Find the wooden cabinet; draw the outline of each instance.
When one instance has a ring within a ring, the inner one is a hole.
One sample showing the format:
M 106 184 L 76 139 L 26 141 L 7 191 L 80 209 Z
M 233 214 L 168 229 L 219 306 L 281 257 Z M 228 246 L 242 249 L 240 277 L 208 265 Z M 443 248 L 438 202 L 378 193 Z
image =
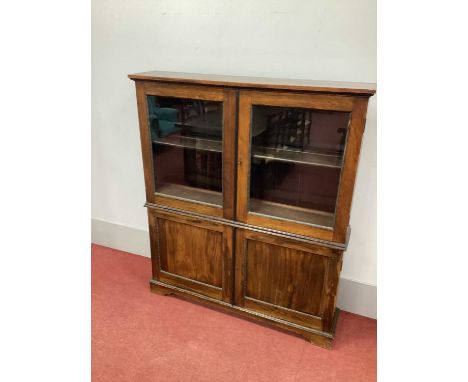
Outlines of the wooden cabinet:
M 349 235 L 349 217 L 368 100 L 375 92 L 373 84 L 340 83 L 199 75 L 163 72 L 149 72 L 129 76 L 136 84 L 137 100 L 151 242 L 153 277 L 150 282 L 151 290 L 157 293 L 178 295 L 251 318 L 300 335 L 320 346 L 330 348 L 337 318 L 336 297 L 343 256 Z

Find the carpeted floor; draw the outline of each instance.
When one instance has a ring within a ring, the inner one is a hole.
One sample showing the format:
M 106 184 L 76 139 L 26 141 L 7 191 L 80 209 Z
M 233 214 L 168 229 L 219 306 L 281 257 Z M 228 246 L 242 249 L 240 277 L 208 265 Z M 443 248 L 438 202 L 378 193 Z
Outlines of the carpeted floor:
M 325 350 L 312 345 L 304 340 L 248 321 L 170 296 L 165 297 L 150 293 L 148 282 L 151 276 L 150 259 L 97 245 L 92 245 L 92 381 L 96 382 L 197 381 L 250 381 L 254 382 L 323 381 L 376 381 L 376 321 L 371 319 L 345 312 L 340 314 L 333 350 Z

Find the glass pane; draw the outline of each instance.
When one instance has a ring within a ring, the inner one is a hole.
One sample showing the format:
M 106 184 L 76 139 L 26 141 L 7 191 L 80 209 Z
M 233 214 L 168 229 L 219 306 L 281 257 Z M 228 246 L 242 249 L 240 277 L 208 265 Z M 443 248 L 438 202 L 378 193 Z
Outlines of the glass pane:
M 310 109 L 263 106 L 253 105 L 252 111 L 250 187 L 249 212 L 330 228 L 334 226 L 336 205 L 344 151 L 346 142 L 350 112 L 323 111 Z
M 222 206 L 222 131 L 223 107 L 222 102 L 203 101 L 170 97 L 147 96 L 147 102 L 153 154 L 153 166 L 156 192 L 170 196 Z

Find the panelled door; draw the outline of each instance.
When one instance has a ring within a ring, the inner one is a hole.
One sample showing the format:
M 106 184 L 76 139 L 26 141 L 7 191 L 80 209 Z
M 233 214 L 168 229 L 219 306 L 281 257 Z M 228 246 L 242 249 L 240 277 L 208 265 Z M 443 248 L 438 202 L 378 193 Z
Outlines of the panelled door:
M 340 251 L 324 247 L 317 246 L 282 237 L 239 229 L 236 233 L 235 278 L 235 304 L 254 311 L 318 330 L 331 331 L 334 314 L 339 273 L 341 268 L 342 255 Z
M 232 304 L 233 272 L 233 228 L 213 221 L 153 210 L 149 210 L 151 247 L 152 253 L 153 278 L 171 285 Z
M 361 138 L 364 128 L 367 99 L 352 96 L 338 95 L 250 91 L 240 91 L 239 118 L 237 200 L 237 219 L 242 222 L 267 228 L 339 242 L 345 241 Z

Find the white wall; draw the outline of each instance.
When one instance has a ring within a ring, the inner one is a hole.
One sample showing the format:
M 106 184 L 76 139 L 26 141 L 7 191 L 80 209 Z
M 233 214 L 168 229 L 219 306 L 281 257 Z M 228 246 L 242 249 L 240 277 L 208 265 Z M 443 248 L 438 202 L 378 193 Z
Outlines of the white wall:
M 376 0 L 241 1 L 215 0 L 143 0 L 135 2 L 124 0 L 92 0 L 92 217 L 98 221 L 110 222 L 137 229 L 147 230 L 146 210 L 142 207 L 145 199 L 134 85 L 126 74 L 151 70 L 161 70 L 322 80 L 376 82 Z M 370 102 L 351 218 L 352 233 L 349 248 L 345 255 L 342 277 L 376 286 L 376 96 Z

